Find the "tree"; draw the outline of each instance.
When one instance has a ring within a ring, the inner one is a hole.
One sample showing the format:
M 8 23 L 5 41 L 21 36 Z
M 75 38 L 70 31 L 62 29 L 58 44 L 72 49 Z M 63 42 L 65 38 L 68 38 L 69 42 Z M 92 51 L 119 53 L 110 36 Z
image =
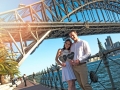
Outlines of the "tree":
M 17 63 L 13 55 L 13 54 L 10 53 L 10 49 L 8 48 L 7 47 L 2 41 L 1 39 L 0 42 L 0 82 L 1 84 L 5 84 L 6 83 L 4 79 L 5 74 L 6 75 L 10 75 L 12 79 L 14 76 L 15 75 L 19 76 L 20 72 L 18 66 L 18 61 Z

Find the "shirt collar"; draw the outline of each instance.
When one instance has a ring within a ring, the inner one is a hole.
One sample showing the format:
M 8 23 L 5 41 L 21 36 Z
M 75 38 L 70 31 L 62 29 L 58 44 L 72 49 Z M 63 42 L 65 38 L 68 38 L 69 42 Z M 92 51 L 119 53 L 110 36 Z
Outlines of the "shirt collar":
M 76 43 L 77 43 L 81 41 L 79 38 L 77 42 L 73 42 Z
M 81 39 L 78 39 L 78 43 L 80 40 Z

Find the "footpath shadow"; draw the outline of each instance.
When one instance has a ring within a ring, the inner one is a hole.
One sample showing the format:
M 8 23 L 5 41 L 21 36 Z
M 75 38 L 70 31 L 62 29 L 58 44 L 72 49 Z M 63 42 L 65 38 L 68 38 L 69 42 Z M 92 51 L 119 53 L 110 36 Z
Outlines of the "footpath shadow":
M 37 85 L 25 88 L 21 89 L 18 90 L 50 90 L 52 89 L 48 89 L 48 88 L 43 86 L 39 84 L 40 85 Z

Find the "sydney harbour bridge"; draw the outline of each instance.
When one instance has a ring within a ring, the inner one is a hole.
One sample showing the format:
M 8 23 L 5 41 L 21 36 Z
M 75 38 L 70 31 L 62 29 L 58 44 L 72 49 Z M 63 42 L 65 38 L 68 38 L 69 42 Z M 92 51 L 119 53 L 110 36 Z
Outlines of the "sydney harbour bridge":
M 42 42 L 44 39 L 61 38 L 65 39 L 68 38 L 68 34 L 70 30 L 76 30 L 80 36 L 85 35 L 103 34 L 114 33 L 119 33 L 120 31 L 120 0 L 41 0 L 41 1 L 28 5 L 20 4 L 18 8 L 0 13 L 0 30 L 1 38 L 3 42 L 9 44 L 11 51 L 13 54 L 17 54 L 17 60 L 19 63 L 19 65 L 21 65 L 28 55 L 32 54 L 35 50 Z

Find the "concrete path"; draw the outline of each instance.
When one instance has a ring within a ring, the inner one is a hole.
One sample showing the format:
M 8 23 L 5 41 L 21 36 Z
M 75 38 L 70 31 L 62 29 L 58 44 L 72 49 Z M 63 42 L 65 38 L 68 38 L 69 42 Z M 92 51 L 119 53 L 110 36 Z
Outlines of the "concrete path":
M 34 84 L 33 82 L 29 81 L 27 81 L 27 86 L 25 88 L 24 83 L 23 81 L 20 85 L 17 85 L 19 86 L 14 89 L 15 90 L 52 90 L 39 84 Z

